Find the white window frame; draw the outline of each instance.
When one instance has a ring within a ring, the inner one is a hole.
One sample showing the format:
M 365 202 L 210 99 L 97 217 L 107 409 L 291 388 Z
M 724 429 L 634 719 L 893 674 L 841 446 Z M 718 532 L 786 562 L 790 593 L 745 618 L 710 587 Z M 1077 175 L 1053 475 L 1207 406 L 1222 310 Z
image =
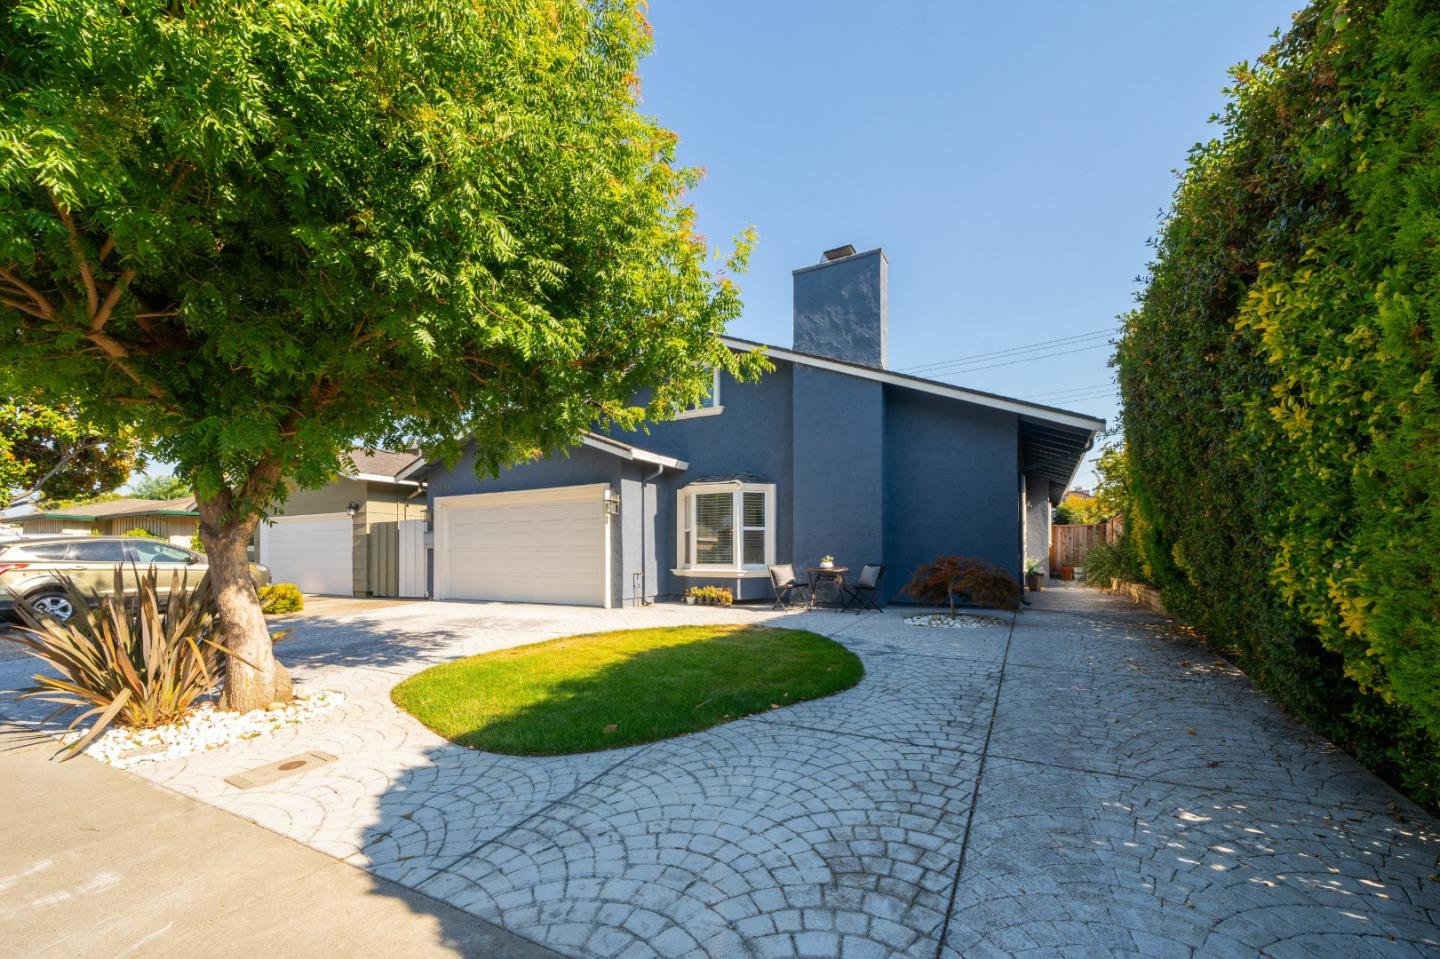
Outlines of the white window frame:
M 716 366 L 712 371 L 712 387 L 710 395 L 711 401 L 709 406 L 698 406 L 676 411 L 675 419 L 678 420 L 723 414 L 724 408 L 721 402 L 721 368 Z
M 677 575 L 688 576 L 748 577 L 768 575 L 768 566 L 775 564 L 776 538 L 775 484 L 735 482 L 691 484 L 677 491 L 677 541 L 676 567 L 672 572 Z M 734 561 L 729 564 L 713 564 L 687 563 L 686 556 L 694 545 L 690 542 L 695 526 L 696 501 L 700 494 L 730 493 L 732 497 L 732 516 L 735 524 Z M 764 563 L 744 564 L 744 493 L 761 493 L 764 497 L 765 518 Z

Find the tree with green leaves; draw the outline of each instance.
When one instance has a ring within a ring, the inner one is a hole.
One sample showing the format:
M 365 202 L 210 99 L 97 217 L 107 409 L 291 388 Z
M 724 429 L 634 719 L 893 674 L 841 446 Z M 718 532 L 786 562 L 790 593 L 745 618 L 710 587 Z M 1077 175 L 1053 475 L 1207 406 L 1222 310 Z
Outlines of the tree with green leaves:
M 638 111 L 637 63 L 651 45 L 639 0 L 193 0 L 189 3 L 36 0 L 4 7 L 0 84 L 0 359 L 45 396 L 73 396 L 100 424 L 131 427 L 196 490 L 221 631 L 232 650 L 223 697 L 230 708 L 253 708 L 289 694 L 246 570 L 245 547 L 262 516 L 295 484 L 315 487 L 331 479 L 351 445 L 412 446 L 452 460 L 473 442 L 478 469 L 489 471 L 576 443 L 585 429 L 667 417 L 704 396 L 711 366 L 748 378 L 764 361 L 730 352 L 718 337 L 740 306 L 735 284 L 714 266 L 683 197 L 699 173 L 674 165 L 675 136 Z M 743 240 L 727 268 L 743 266 Z
M 38 503 L 43 496 L 52 500 L 89 499 L 118 487 L 140 463 L 136 438 L 130 430 L 99 431 L 82 420 L 73 406 L 49 406 L 28 400 L 11 398 L 0 402 L 0 494 L 6 507 Z
M 147 475 L 130 483 L 130 492 L 134 497 L 143 499 L 164 500 L 177 499 L 191 495 L 193 491 L 189 483 L 182 478 L 172 475 Z

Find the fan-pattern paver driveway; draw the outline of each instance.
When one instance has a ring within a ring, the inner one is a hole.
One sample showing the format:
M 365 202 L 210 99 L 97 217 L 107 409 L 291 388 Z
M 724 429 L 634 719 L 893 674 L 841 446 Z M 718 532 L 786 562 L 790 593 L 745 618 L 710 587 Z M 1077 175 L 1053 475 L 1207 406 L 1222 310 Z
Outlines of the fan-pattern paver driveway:
M 432 662 L 570 633 L 642 624 L 777 619 L 779 614 L 666 606 L 621 612 L 499 605 L 416 604 L 338 620 L 305 620 L 278 650 L 303 684 L 346 691 L 347 704 L 320 722 L 189 759 L 140 767 L 140 773 L 574 956 L 1276 956 L 1415 956 L 1440 954 L 1437 823 L 1287 716 L 1222 661 L 1121 599 L 1073 588 L 1041 593 L 1033 609 L 985 629 L 947 630 L 905 625 L 902 614 L 791 613 L 784 621 L 833 636 L 863 657 L 867 677 L 848 692 L 650 746 L 575 757 L 515 758 L 468 751 L 439 739 L 389 704 L 388 691 L 399 679 Z M 255 789 L 237 790 L 224 777 L 306 750 L 331 752 L 338 762 Z M 0 680 L 15 680 L 13 663 L 0 663 Z

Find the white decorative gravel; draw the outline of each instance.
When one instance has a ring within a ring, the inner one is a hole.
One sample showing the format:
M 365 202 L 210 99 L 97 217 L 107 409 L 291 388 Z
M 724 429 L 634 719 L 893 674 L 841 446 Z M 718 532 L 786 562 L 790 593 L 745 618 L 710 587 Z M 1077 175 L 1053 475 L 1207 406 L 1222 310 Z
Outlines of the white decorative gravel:
M 218 710 L 211 702 L 202 703 L 178 723 L 146 729 L 112 726 L 86 748 L 86 754 L 116 767 L 124 768 L 138 763 L 159 762 L 202 752 L 238 741 L 266 735 L 286 726 L 322 716 L 344 702 L 345 694 L 324 690 L 306 691 L 296 691 L 292 701 L 284 705 L 242 713 Z M 83 731 L 73 731 L 61 738 L 68 745 L 83 736 Z
M 904 622 L 910 625 L 956 629 L 977 629 L 1005 625 L 1005 621 L 995 617 L 979 615 L 958 615 L 954 617 L 938 613 L 906 617 Z

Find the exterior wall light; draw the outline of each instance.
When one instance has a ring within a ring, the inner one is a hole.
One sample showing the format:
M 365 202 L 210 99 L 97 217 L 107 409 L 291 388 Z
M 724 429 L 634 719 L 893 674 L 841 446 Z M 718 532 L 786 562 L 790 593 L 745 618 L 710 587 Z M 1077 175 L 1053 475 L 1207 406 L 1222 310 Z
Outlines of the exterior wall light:
M 360 508 L 360 503 L 353 501 L 349 501 L 346 506 L 346 512 L 347 516 L 353 519 Z

